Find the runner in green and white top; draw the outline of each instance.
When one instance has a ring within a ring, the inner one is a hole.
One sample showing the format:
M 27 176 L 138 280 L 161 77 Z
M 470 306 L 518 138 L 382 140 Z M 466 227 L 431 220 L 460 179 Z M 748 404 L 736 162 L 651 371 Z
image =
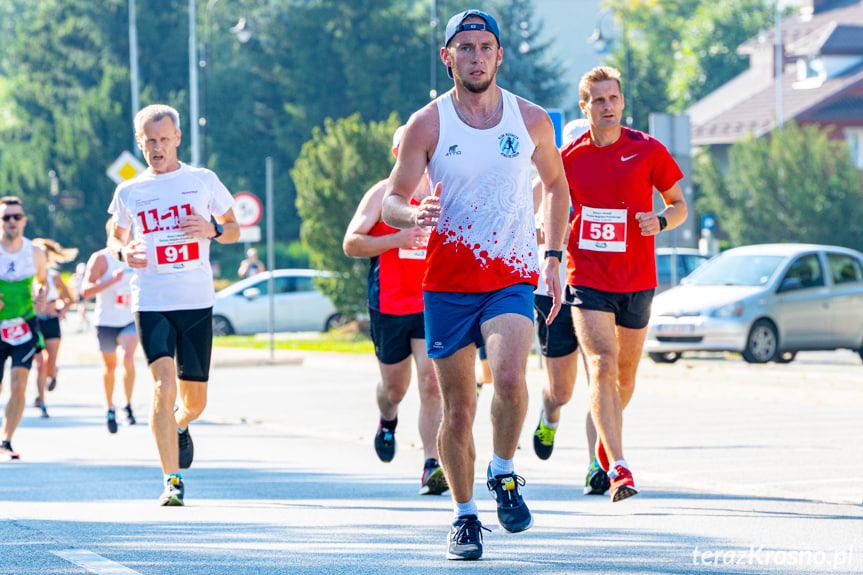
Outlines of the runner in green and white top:
M 13 196 L 0 198 L 0 285 L 0 379 L 7 359 L 12 357 L 11 370 L 11 394 L 6 406 L 2 425 L 0 445 L 0 459 L 15 460 L 20 456 L 12 449 L 11 440 L 21 419 L 25 405 L 25 388 L 38 341 L 37 307 L 44 305 L 46 290 L 46 258 L 44 252 L 34 247 L 30 240 L 22 236 L 27 222 L 20 199 Z M 34 302 L 34 290 L 38 296 Z

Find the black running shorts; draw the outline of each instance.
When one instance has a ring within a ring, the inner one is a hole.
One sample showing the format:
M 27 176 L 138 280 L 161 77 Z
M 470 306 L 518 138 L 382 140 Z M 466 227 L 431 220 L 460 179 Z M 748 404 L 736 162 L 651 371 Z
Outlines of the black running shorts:
M 212 345 L 212 308 L 205 309 L 166 311 L 140 311 L 135 314 L 136 324 L 142 348 L 149 364 L 163 357 L 176 358 L 177 377 L 182 380 L 208 382 Z
M 39 329 L 44 339 L 61 339 L 61 330 L 59 318 L 55 316 L 38 316 L 38 321 Z
M 1 383 L 6 360 L 11 357 L 11 367 L 22 367 L 29 370 L 32 366 L 32 362 L 35 354 L 40 348 L 39 346 L 38 321 L 35 316 L 26 321 L 29 330 L 32 335 L 30 340 L 18 345 L 13 345 L 0 339 L 0 381 Z
M 536 318 L 537 333 L 543 356 L 556 358 L 569 355 L 578 349 L 578 341 L 575 333 L 570 306 L 564 303 L 550 326 L 545 323 L 553 305 L 553 299 L 548 296 L 535 294 L 534 307 Z
M 420 313 L 405 315 L 398 315 L 386 314 L 370 309 L 370 328 L 376 356 L 381 363 L 389 365 L 398 363 L 412 355 L 411 339 L 425 339 L 424 315 Z
M 566 296 L 565 301 L 573 306 L 585 309 L 610 312 L 615 315 L 616 325 L 630 329 L 643 329 L 648 325 L 654 293 L 654 289 L 631 292 L 609 292 L 581 286 L 567 285 L 566 290 Z

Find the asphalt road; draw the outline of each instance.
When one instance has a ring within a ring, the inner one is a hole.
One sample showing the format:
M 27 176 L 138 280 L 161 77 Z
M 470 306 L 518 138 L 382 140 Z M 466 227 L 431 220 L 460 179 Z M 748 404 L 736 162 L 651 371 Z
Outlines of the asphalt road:
M 32 404 L 36 386 L 28 390 L 28 407 L 14 442 L 23 459 L 0 464 L 0 573 L 200 574 L 481 572 L 486 573 L 863 573 L 863 417 L 863 365 L 856 353 L 802 354 L 791 365 L 747 365 L 739 359 L 695 358 L 664 366 L 643 360 L 636 396 L 625 413 L 625 449 L 641 494 L 622 503 L 580 494 L 588 459 L 582 424 L 587 403 L 584 375 L 580 372 L 574 399 L 565 409 L 552 459 L 540 462 L 530 447 L 545 375 L 534 356 L 528 370 L 530 405 L 516 461 L 517 472 L 526 478 L 525 497 L 536 518 L 533 528 L 514 536 L 500 529 L 483 478 L 491 453 L 489 412 L 492 390 L 482 391 L 475 430 L 477 458 L 475 494 L 487 532 L 483 560 L 464 564 L 445 560 L 446 536 L 452 513 L 450 497 L 417 495 L 423 459 L 416 428 L 418 399 L 413 388 L 401 408 L 397 456 L 391 464 L 378 462 L 371 443 L 378 419 L 373 395 L 378 373 L 372 357 L 330 354 L 253 352 L 218 349 L 215 354 L 208 409 L 192 429 L 196 445 L 195 464 L 185 473 L 186 508 L 160 508 L 161 476 L 146 419 L 150 395 L 149 377 L 141 361 L 134 403 L 140 422 L 109 436 L 104 421 L 100 370 L 93 332 L 65 329 L 58 388 L 47 397 L 51 419 L 41 420 Z

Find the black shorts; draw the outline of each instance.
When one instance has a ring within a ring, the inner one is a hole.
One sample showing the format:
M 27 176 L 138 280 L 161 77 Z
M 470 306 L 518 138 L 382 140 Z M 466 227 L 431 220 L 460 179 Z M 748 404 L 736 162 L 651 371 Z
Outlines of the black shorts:
M 416 339 L 425 340 L 424 316 L 423 312 L 406 315 L 395 315 L 382 313 L 376 310 L 370 309 L 370 328 L 376 356 L 381 363 L 390 365 L 398 363 L 409 357 L 412 353 L 411 340 Z
M 61 338 L 61 330 L 59 318 L 54 316 L 44 316 L 38 315 L 38 329 L 44 339 L 57 339 Z
M 578 349 L 578 342 L 573 324 L 570 306 L 564 304 L 550 326 L 545 323 L 553 305 L 553 299 L 548 296 L 535 294 L 534 307 L 536 318 L 537 333 L 543 356 L 555 358 L 569 355 Z
M 32 336 L 30 340 L 24 343 L 17 345 L 12 345 L 0 339 L 0 381 L 2 381 L 2 376 L 7 358 L 12 358 L 11 367 L 22 367 L 29 370 L 32 366 L 32 362 L 35 354 L 40 348 L 39 346 L 38 321 L 36 317 L 25 320 Z
M 163 357 L 176 358 L 177 377 L 182 380 L 208 382 L 212 345 L 212 308 L 205 309 L 165 311 L 140 311 L 135 313 L 135 321 L 141 345 L 149 365 Z
M 619 293 L 606 291 L 580 286 L 566 285 L 566 302 L 576 307 L 591 310 L 610 312 L 614 314 L 616 325 L 630 329 L 644 329 L 648 324 L 655 289 Z

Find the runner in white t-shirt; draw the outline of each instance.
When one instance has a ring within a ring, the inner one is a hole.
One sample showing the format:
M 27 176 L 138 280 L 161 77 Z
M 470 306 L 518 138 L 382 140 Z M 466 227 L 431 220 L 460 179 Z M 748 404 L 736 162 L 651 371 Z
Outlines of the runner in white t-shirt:
M 233 197 L 213 172 L 181 163 L 176 155 L 181 139 L 178 112 L 167 105 L 152 105 L 140 110 L 135 118 L 135 136 L 149 168 L 137 177 L 118 186 L 108 211 L 113 215 L 114 225 L 109 245 L 136 271 L 131 283 L 132 310 L 135 314 L 139 337 L 154 380 L 154 397 L 150 423 L 160 456 L 165 488 L 160 500 L 162 506 L 183 506 L 184 486 L 179 469 L 190 467 L 193 457 L 193 444 L 187 426 L 201 415 L 206 403 L 212 340 L 212 312 L 214 289 L 209 257 L 210 240 L 233 244 L 239 237 L 239 228 L 232 210 Z M 178 396 L 181 406 L 173 412 Z

